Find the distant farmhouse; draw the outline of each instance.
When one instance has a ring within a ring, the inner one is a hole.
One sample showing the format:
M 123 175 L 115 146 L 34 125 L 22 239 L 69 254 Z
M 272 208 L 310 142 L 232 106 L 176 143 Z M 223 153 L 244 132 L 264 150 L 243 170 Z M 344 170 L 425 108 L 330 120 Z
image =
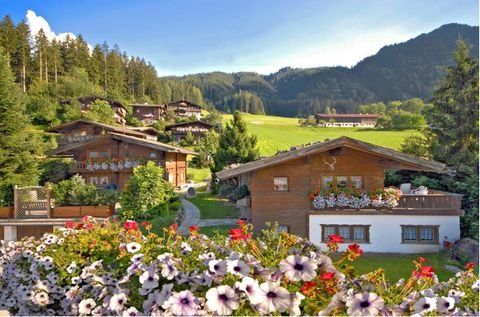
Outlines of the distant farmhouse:
M 200 106 L 185 100 L 181 100 L 173 102 L 166 104 L 132 104 L 133 116 L 147 125 L 163 119 L 167 111 L 171 111 L 177 116 L 186 118 L 189 117 L 194 116 L 198 119 L 202 118 L 201 117 L 201 113 L 202 107 Z
M 128 112 L 125 106 L 121 102 L 103 97 L 94 95 L 90 95 L 86 96 L 82 96 L 77 98 L 81 105 L 81 113 L 87 112 L 93 103 L 98 100 L 107 102 L 114 112 L 114 117 L 117 123 L 122 124 L 126 122 L 126 116 Z M 67 104 L 71 104 L 71 100 L 66 100 L 65 103 Z
M 133 168 L 151 161 L 164 168 L 164 178 L 175 186 L 180 186 L 186 183 L 187 167 L 187 155 L 196 155 L 191 151 L 152 140 L 152 136 L 146 133 L 125 128 L 106 125 L 101 123 L 84 120 L 77 120 L 49 129 L 49 132 L 56 132 L 61 134 L 59 142 L 60 146 L 51 153 L 52 156 L 71 157 L 73 160 L 73 164 L 69 171 L 70 174 L 80 174 L 90 183 L 94 184 L 98 187 L 119 189 L 123 189 L 133 172 Z
M 274 156 L 247 163 L 215 173 L 219 180 L 234 187 L 245 185 L 250 193 L 242 202 L 244 217 L 251 221 L 257 231 L 264 228 L 266 222 L 277 222 L 280 229 L 308 238 L 314 243 L 324 247 L 329 235 L 341 235 L 347 243 L 359 243 L 364 251 L 373 252 L 396 252 L 407 253 L 438 252 L 442 247 L 442 241 L 446 238 L 451 241 L 460 240 L 460 217 L 464 214 L 461 208 L 462 195 L 425 189 L 412 191 L 406 186 L 401 186 L 404 192 L 400 197 L 398 190 L 392 189 L 398 199 L 395 205 L 384 207 L 380 205 L 359 205 L 364 196 L 353 199 L 351 195 L 365 191 L 371 193 L 370 199 L 374 202 L 388 197 L 384 189 L 385 170 L 409 170 L 448 173 L 449 169 L 442 163 L 423 159 L 382 147 L 345 137 L 295 148 L 290 151 L 282 152 Z M 331 206 L 331 194 L 343 192 L 336 204 Z M 356 207 L 350 206 L 354 201 Z
M 204 136 L 207 132 L 213 128 L 213 126 L 209 124 L 199 121 L 195 121 L 191 122 L 186 122 L 174 124 L 170 125 L 165 128 L 165 131 L 171 131 L 172 135 L 173 141 L 178 143 L 185 138 L 189 131 L 192 135 L 195 142 Z
M 317 114 L 316 116 L 317 124 L 321 124 L 326 127 L 375 127 L 377 120 L 380 116 L 377 114 Z

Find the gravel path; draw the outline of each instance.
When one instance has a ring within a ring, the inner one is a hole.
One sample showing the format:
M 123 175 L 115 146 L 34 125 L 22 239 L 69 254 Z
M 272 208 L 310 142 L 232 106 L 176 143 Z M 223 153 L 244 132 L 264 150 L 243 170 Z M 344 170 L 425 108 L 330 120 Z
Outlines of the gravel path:
M 182 197 L 180 199 L 184 212 L 184 218 L 182 223 L 177 230 L 183 234 L 188 234 L 188 228 L 193 225 L 198 226 L 199 226 L 200 218 L 200 211 L 194 204 Z

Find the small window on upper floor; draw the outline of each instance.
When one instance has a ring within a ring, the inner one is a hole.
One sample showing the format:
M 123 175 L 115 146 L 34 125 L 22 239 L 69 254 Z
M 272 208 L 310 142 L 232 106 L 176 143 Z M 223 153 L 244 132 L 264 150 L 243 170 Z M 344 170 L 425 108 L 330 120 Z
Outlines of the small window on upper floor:
M 333 176 L 327 175 L 329 176 L 323 176 L 321 184 L 322 189 L 344 189 L 348 188 L 359 189 L 364 189 L 363 178 L 362 176 Z
M 157 153 L 153 152 L 150 152 L 149 154 L 149 158 L 157 158 Z
M 274 187 L 273 190 L 275 191 L 284 192 L 289 190 L 288 185 L 288 177 L 274 177 L 273 179 L 273 183 Z
M 104 159 L 109 157 L 109 152 L 105 151 L 89 151 L 88 154 L 89 158 L 94 159 Z

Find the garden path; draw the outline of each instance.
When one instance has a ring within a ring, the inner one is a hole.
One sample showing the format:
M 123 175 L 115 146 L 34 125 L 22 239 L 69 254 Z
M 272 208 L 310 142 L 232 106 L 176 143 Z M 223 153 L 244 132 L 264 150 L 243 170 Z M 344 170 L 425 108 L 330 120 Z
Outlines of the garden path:
M 183 221 L 177 230 L 183 234 L 187 234 L 189 233 L 188 228 L 193 225 L 198 227 L 200 220 L 200 210 L 192 203 L 187 200 L 183 197 L 181 197 L 180 200 L 181 203 L 184 211 L 184 217 Z
M 198 226 L 201 227 L 211 226 L 228 225 L 235 225 L 238 221 L 238 219 L 201 219 L 199 222 Z

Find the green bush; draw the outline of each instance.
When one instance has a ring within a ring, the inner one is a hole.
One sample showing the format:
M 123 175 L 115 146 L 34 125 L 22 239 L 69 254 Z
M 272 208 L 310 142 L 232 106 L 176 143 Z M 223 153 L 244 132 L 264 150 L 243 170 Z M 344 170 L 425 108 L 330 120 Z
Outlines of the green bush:
M 61 206 L 73 206 L 82 205 L 86 206 L 105 205 L 113 205 L 118 199 L 118 194 L 113 190 L 97 190 L 96 186 L 92 184 L 87 184 L 81 175 L 76 174 L 71 179 L 65 180 L 53 185 L 52 190 L 56 205 Z

